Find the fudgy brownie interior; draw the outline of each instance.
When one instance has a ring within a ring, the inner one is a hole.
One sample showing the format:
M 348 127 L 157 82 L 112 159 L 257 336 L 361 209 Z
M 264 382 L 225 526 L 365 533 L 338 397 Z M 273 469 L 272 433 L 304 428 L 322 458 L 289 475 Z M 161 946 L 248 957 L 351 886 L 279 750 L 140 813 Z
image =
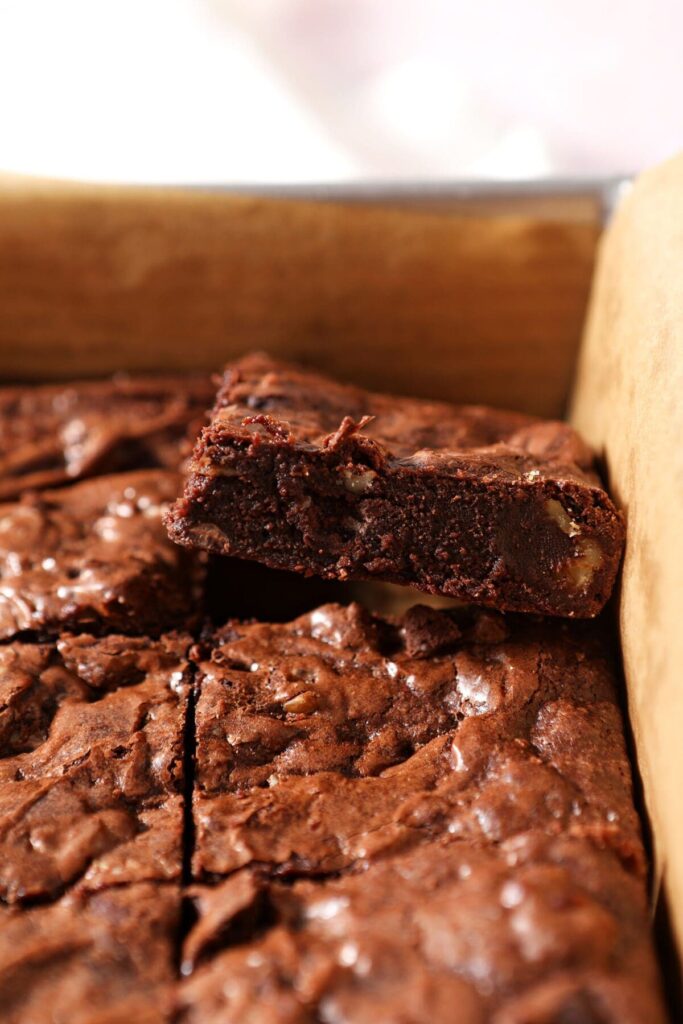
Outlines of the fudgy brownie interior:
M 578 617 L 595 616 L 610 596 L 622 552 L 624 535 L 622 518 L 595 476 L 592 454 L 570 426 L 480 407 L 459 407 L 367 392 L 261 356 L 249 356 L 227 369 L 209 425 L 199 434 L 184 495 L 167 517 L 171 536 L 182 545 L 264 562 L 268 566 L 336 579 L 374 579 L 406 585 L 500 609 Z

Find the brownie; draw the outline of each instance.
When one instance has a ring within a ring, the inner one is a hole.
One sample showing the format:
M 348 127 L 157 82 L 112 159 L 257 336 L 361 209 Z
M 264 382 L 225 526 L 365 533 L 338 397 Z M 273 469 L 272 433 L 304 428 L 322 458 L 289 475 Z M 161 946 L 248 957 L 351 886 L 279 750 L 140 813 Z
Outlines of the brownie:
M 254 354 L 227 369 L 209 425 L 199 434 L 183 498 L 176 503 L 167 519 L 171 536 L 181 544 L 262 562 L 272 567 L 337 579 L 375 579 L 406 585 L 500 609 L 577 617 L 595 616 L 612 592 L 623 546 L 623 521 L 594 473 L 592 453 L 568 425 L 480 407 L 459 407 L 366 392 Z
M 356 1024 L 486 1024 L 665 1024 L 650 940 L 644 887 L 611 852 L 575 837 L 556 837 L 533 829 L 497 844 L 477 845 L 445 834 L 429 844 L 374 862 L 364 870 L 335 878 L 299 880 L 289 887 L 247 868 L 213 887 L 197 887 L 193 892 L 199 919 L 187 937 L 179 998 L 180 1020 L 190 1024 L 239 1024 L 243 1022 L 309 1024 L 315 1021 Z
M 483 610 L 438 611 L 419 606 L 391 622 L 354 605 L 322 607 L 288 624 L 231 624 L 214 634 L 198 669 L 194 810 L 196 834 L 194 865 L 199 878 L 209 878 L 249 865 L 265 864 L 280 874 L 315 874 L 337 871 L 423 841 L 444 830 L 468 843 L 498 843 L 531 828 L 578 837 L 612 850 L 631 871 L 644 872 L 644 861 L 611 665 L 594 624 L 530 621 Z
M 141 883 L 94 893 L 69 893 L 51 905 L 29 908 L 0 908 L 0 1002 L 2 1020 L 7 1024 L 155 1024 L 171 1020 L 180 901 L 180 892 L 175 886 Z
M 0 640 L 28 631 L 43 637 L 55 635 L 64 629 L 103 632 L 155 633 L 187 623 L 198 610 L 197 589 L 201 568 L 199 561 L 169 541 L 161 520 L 163 510 L 179 491 L 180 475 L 166 470 L 141 470 L 82 482 L 72 487 L 26 495 L 17 503 L 0 505 Z
M 437 610 L 420 605 L 391 620 L 352 606 L 325 606 L 288 624 L 231 623 L 201 641 L 197 679 L 193 862 L 197 919 L 185 942 L 180 1010 L 183 1021 L 335 1022 L 422 1021 L 512 1024 L 647 1024 L 663 1020 L 648 923 L 645 861 L 635 809 L 609 646 L 597 624 L 507 616 L 480 609 Z
M 209 377 L 176 376 L 134 377 L 120 375 L 105 381 L 80 381 L 30 387 L 25 385 L 0 389 L 0 500 L 15 499 L 23 490 L 53 487 L 90 476 L 140 468 L 165 468 L 177 470 L 189 452 L 188 435 L 196 435 L 213 400 L 215 391 Z
M 184 735 L 190 674 L 186 653 L 191 643 L 189 636 L 171 633 L 158 640 L 124 637 L 64 636 L 55 643 L 33 644 L 14 642 L 0 647 L 0 901 L 9 904 L 51 899 L 75 885 L 86 892 L 124 883 L 178 880 L 182 864 Z

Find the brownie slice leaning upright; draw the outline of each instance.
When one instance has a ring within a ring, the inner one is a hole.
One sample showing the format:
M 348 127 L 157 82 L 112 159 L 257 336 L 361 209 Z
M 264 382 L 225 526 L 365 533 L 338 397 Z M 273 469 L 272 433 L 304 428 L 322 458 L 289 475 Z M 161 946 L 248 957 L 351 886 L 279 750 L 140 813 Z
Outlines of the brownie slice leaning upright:
M 210 421 L 196 445 L 184 497 L 174 507 L 167 521 L 173 538 L 183 544 L 263 562 L 269 566 L 340 579 L 380 579 L 501 609 L 583 617 L 597 615 L 612 590 L 623 546 L 623 521 L 594 474 L 592 453 L 566 424 L 539 421 L 525 416 L 478 407 L 461 407 L 369 393 L 260 356 L 250 356 L 228 369 Z
M 185 941 L 180 1020 L 200 1024 L 258 1021 L 399 1021 L 405 1024 L 556 1024 L 662 1024 L 664 1019 L 648 922 L 646 869 L 610 659 L 595 624 L 532 621 L 480 610 L 437 611 L 418 606 L 399 619 L 381 619 L 358 607 L 329 605 L 287 624 L 230 624 L 205 639 L 197 676 L 194 889 L 198 919 Z
M 170 542 L 162 522 L 162 513 L 179 491 L 181 476 L 166 470 L 143 470 L 85 481 L 71 487 L 25 495 L 20 502 L 0 505 L 0 640 L 28 632 L 42 637 L 58 635 L 63 629 L 95 632 L 158 633 L 170 628 L 187 625 L 198 612 L 198 586 L 202 572 L 201 561 Z

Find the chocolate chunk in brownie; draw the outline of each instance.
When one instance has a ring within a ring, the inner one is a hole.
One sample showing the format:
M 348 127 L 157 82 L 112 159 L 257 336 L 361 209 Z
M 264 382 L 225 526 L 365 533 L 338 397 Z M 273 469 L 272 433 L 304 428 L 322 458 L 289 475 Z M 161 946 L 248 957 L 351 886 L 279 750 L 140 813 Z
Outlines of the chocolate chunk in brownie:
M 210 421 L 197 442 L 184 495 L 173 508 L 167 520 L 171 536 L 181 544 L 263 562 L 269 566 L 337 579 L 376 579 L 406 585 L 500 609 L 580 617 L 595 616 L 612 591 L 624 541 L 623 520 L 594 474 L 592 454 L 569 426 L 479 407 L 461 407 L 369 393 L 260 356 L 250 356 L 228 369 Z
M 36 386 L 0 388 L 0 500 L 12 500 L 28 489 L 42 489 L 96 475 L 142 468 L 165 468 L 177 470 L 190 451 L 189 436 L 194 436 L 204 421 L 207 408 L 212 404 L 215 390 L 208 377 L 161 376 L 145 378 L 120 375 L 107 381 L 82 381 Z
M 527 620 L 480 610 L 437 611 L 419 607 L 392 621 L 373 616 L 357 605 L 323 607 L 288 624 L 231 624 L 215 633 L 199 666 L 196 716 L 195 869 L 200 879 L 228 873 L 246 865 L 262 864 L 281 874 L 316 874 L 347 869 L 445 833 L 470 843 L 497 844 L 530 829 L 577 837 L 614 851 L 627 868 L 642 874 L 644 862 L 612 672 L 595 624 Z
M 53 898 L 75 884 L 88 891 L 129 882 L 178 879 L 181 870 L 183 817 L 183 743 L 190 674 L 186 653 L 191 643 L 189 636 L 171 633 L 158 640 L 112 636 L 104 638 L 65 635 L 55 644 L 34 645 L 15 642 L 0 648 L 0 901 L 7 903 Z
M 430 843 L 384 859 L 340 878 L 297 881 L 289 887 L 247 868 L 213 887 L 197 887 L 194 894 L 199 919 L 185 942 L 180 1019 L 188 1024 L 230 1024 L 250 1020 L 307 1024 L 312 1021 L 475 1024 L 664 1024 L 651 943 L 644 885 L 625 870 L 613 853 L 578 837 L 546 835 L 543 831 L 526 831 L 499 844 L 464 841 L 447 833 Z
M 112 888 L 98 893 L 69 893 L 51 905 L 28 908 L 0 908 L 0 1005 L 4 1024 L 167 1024 L 172 1015 L 176 941 L 180 912 L 180 893 L 174 886 L 143 883 Z
M 0 640 L 29 630 L 42 637 L 58 634 L 62 629 L 106 632 L 155 633 L 184 624 L 198 611 L 197 587 L 201 571 L 200 562 L 169 541 L 161 520 L 163 511 L 178 492 L 181 477 L 166 470 L 144 470 L 86 481 L 72 487 L 28 495 L 17 503 L 0 505 Z

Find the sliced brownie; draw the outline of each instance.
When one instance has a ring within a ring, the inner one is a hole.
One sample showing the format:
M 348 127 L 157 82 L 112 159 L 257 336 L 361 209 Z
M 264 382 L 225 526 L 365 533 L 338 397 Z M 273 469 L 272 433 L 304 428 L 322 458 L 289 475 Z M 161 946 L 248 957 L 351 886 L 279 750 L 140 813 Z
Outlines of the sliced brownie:
M 649 930 L 645 861 L 632 791 L 609 647 L 596 624 L 535 620 L 470 609 L 439 611 L 419 606 L 394 620 L 372 616 L 359 607 L 329 605 L 284 625 L 232 623 L 203 640 L 197 680 L 194 885 L 197 920 L 186 939 L 179 1001 L 181 1020 L 189 1022 L 375 1022 L 473 1024 L 662 1024 L 664 1017 Z
M 92 893 L 81 891 L 65 895 L 49 906 L 0 908 L 0 1008 L 4 1024 L 169 1024 L 173 1007 L 173 991 L 176 972 L 175 959 L 180 913 L 180 893 L 178 887 L 145 882 Z
M 644 861 L 611 665 L 594 625 L 526 620 L 479 610 L 438 611 L 418 606 L 394 621 L 372 616 L 360 607 L 326 605 L 288 624 L 230 624 L 212 637 L 199 667 L 196 718 L 197 751 L 194 802 L 197 837 L 195 865 L 199 878 L 225 873 L 250 864 L 265 864 L 281 874 L 331 872 L 422 842 L 443 831 L 471 842 L 496 843 L 533 828 L 580 837 L 615 851 L 628 868 L 642 872 Z
M 171 536 L 181 544 L 262 562 L 270 566 L 336 579 L 374 579 L 402 584 L 500 609 L 580 617 L 596 616 L 611 594 L 623 546 L 624 522 L 595 475 L 592 453 L 568 425 L 480 407 L 462 407 L 369 393 L 260 356 L 249 356 L 227 370 L 210 422 L 197 441 L 184 496 L 167 517 Z
M 72 487 L 28 495 L 16 503 L 0 505 L 0 640 L 25 632 L 52 637 L 64 629 L 97 632 L 155 633 L 188 623 L 198 610 L 198 586 L 202 569 L 197 559 L 170 542 L 162 525 L 162 513 L 178 492 L 180 476 L 166 470 L 145 470 L 86 481 Z
M 188 437 L 196 435 L 213 400 L 215 390 L 208 377 L 177 376 L 133 377 L 119 375 L 109 380 L 69 382 L 36 386 L 0 387 L 0 500 L 15 499 L 25 490 L 52 487 L 92 476 L 142 468 L 163 468 L 178 470 L 191 449 Z
M 102 639 L 84 636 L 65 636 L 55 643 L 35 645 L 16 642 L 0 647 L 0 900 L 9 904 L 51 899 L 76 884 L 88 892 L 109 886 L 151 880 L 165 881 L 180 879 L 183 831 L 183 748 L 190 675 L 186 654 L 191 638 L 181 635 L 167 635 L 158 640 L 112 636 Z

